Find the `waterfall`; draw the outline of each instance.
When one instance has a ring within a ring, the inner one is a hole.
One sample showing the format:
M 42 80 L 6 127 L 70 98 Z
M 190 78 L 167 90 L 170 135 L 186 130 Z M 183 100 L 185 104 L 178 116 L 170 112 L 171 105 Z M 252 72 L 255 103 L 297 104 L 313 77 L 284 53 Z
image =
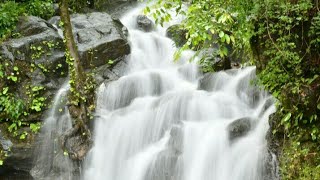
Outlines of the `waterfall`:
M 36 179 L 57 179 L 64 180 L 73 179 L 73 162 L 69 158 L 69 157 L 62 152 L 61 147 L 59 143 L 59 139 L 62 134 L 66 131 L 72 127 L 72 123 L 66 103 L 67 99 L 67 94 L 69 87 L 69 81 L 67 80 L 60 88 L 56 93 L 53 101 L 52 106 L 47 115 L 40 133 L 40 137 L 38 139 L 39 143 L 35 152 L 35 165 L 31 171 L 31 175 Z
M 177 63 L 173 62 L 173 55 L 176 50 L 171 40 L 165 37 L 165 27 L 156 27 L 155 31 L 146 33 L 137 29 L 135 23 L 136 17 L 141 11 L 141 6 L 126 14 L 121 20 L 129 30 L 132 51 L 128 60 L 129 66 L 124 76 L 116 81 L 103 84 L 99 87 L 94 133 L 94 145 L 84 164 L 82 179 L 104 180 L 257 180 L 270 179 L 270 173 L 268 173 L 267 160 L 270 156 L 267 150 L 267 142 L 265 138 L 268 130 L 268 116 L 275 111 L 271 96 L 265 92 L 253 86 L 251 82 L 255 77 L 255 67 L 247 67 L 242 69 L 219 72 L 212 75 L 203 75 L 198 69 L 197 62 L 189 62 L 190 58 L 195 54 L 191 51 L 185 51 Z M 247 123 L 241 126 L 249 127 L 246 132 L 239 135 L 232 135 L 231 125 L 238 122 Z M 271 179 L 276 179 L 275 175 Z

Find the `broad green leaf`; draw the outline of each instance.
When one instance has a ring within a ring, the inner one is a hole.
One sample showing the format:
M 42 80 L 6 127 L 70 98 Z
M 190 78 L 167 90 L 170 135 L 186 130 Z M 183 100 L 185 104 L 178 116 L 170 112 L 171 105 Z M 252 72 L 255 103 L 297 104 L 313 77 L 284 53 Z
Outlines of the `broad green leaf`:
M 289 119 L 290 121 L 291 115 L 290 111 L 289 113 L 285 114 L 287 115 L 282 119 L 283 122 L 287 122 Z
M 4 95 L 8 92 L 9 88 L 8 87 L 4 87 L 6 88 L 3 88 L 3 92 L 2 92 Z
M 231 42 L 234 43 L 235 43 L 235 39 L 234 36 L 231 35 L 230 38 Z
M 224 34 L 226 35 L 224 36 L 226 40 L 227 45 L 228 44 L 230 44 L 230 38 L 228 34 Z
M 225 33 L 222 31 L 220 31 L 219 36 L 221 39 L 223 37 Z

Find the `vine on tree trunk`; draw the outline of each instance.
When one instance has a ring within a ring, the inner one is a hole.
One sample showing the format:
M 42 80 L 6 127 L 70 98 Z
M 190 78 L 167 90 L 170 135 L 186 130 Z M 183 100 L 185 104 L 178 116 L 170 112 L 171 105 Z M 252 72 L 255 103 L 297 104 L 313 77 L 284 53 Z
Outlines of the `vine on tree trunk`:
M 92 76 L 86 74 L 82 66 L 79 56 L 77 48 L 73 35 L 68 8 L 68 0 L 60 0 L 60 7 L 61 19 L 63 27 L 64 41 L 66 48 L 66 60 L 69 66 L 70 86 L 70 91 L 68 96 L 69 104 L 69 110 L 70 114 L 73 119 L 73 128 L 69 131 L 64 134 L 61 139 L 61 145 L 65 152 L 66 150 L 71 158 L 79 160 L 83 159 L 86 153 L 89 149 L 91 145 L 91 134 L 89 129 L 87 125 L 91 117 L 92 119 L 91 113 L 94 109 L 94 89 L 93 80 Z M 77 138 L 80 137 L 83 141 L 80 143 L 70 140 L 73 137 Z

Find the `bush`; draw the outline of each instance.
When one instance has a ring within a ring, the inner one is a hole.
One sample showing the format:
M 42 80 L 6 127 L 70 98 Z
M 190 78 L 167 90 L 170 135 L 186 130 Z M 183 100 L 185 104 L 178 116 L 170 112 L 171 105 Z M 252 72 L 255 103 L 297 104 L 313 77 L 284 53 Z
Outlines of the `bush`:
M 4 40 L 10 32 L 14 29 L 16 24 L 18 20 L 18 17 L 23 13 L 23 9 L 19 4 L 12 1 L 8 1 L 0 5 L 0 42 L 3 38 Z
M 30 0 L 26 5 L 26 12 L 30 15 L 38 16 L 44 19 L 48 19 L 53 16 L 54 11 L 53 4 L 52 0 Z
M 18 20 L 18 17 L 26 13 L 26 14 L 40 17 L 44 19 L 48 19 L 53 16 L 54 12 L 53 1 L 51 0 L 28 0 L 30 1 L 25 0 L 27 1 L 22 1 L 18 2 L 14 1 L 5 1 L 4 3 L 0 3 L 0 42 L 10 36 L 11 32 L 15 27 Z

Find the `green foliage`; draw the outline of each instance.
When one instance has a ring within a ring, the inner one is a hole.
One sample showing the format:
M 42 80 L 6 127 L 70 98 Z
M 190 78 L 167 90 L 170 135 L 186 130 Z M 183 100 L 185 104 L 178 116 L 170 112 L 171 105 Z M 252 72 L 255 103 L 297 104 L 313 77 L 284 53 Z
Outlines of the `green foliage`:
M 23 101 L 22 100 L 17 98 L 12 94 L 8 92 L 10 88 L 6 87 L 2 89 L 2 90 L 0 93 L 0 110 L 6 114 L 6 118 L 1 120 L 6 120 L 10 119 L 11 121 L 16 122 L 20 121 L 22 119 L 20 119 L 23 113 L 24 105 Z
M 106 62 L 110 65 L 114 64 L 114 61 L 113 60 L 109 60 Z
M 23 12 L 23 8 L 13 1 L 8 1 L 4 3 L 1 3 L 0 6 L 0 43 L 1 41 L 1 40 L 6 38 L 11 32 L 14 29 L 19 17 Z
M 313 143 L 303 143 L 303 144 L 296 140 L 292 140 L 285 143 L 284 150 L 283 149 L 284 154 L 280 158 L 280 169 L 282 173 L 283 180 L 289 180 L 296 179 L 303 180 L 320 179 L 320 158 L 319 153 L 320 149 Z
M 53 6 L 53 1 L 51 0 L 29 0 L 31 1 L 27 2 L 26 7 L 25 5 L 26 12 L 30 15 L 38 16 L 44 19 L 48 19 L 53 16 L 54 11 Z
M 51 0 L 34 0 L 24 1 L 19 3 L 12 0 L 13 1 L 6 1 L 2 3 L 0 3 L 0 42 L 5 39 L 9 37 L 9 36 L 16 37 L 19 35 L 17 34 L 11 34 L 12 30 L 14 30 L 15 26 L 18 21 L 18 17 L 24 15 L 31 15 L 38 16 L 45 19 L 48 19 L 53 16 L 54 11 L 53 6 L 53 1 Z
M 153 6 L 145 8 L 144 12 L 151 15 L 156 21 L 156 23 L 162 24 L 172 19 L 170 13 L 185 15 L 186 19 L 182 22 L 182 26 L 187 30 L 187 36 L 186 34 L 187 42 L 183 47 L 175 53 L 175 60 L 179 58 L 182 51 L 190 48 L 193 50 L 199 50 L 207 48 L 217 48 L 219 51 L 214 51 L 214 55 L 218 55 L 222 58 L 233 55 L 236 56 L 241 53 L 246 55 L 246 59 L 251 59 L 250 39 L 253 34 L 253 24 L 249 22 L 248 14 L 253 6 L 252 1 L 231 1 L 209 0 L 200 0 L 192 1 L 187 10 L 183 6 L 181 0 L 158 0 Z M 205 59 L 201 59 L 199 63 L 201 65 L 204 72 L 212 71 L 213 58 L 212 60 Z
M 69 7 L 71 7 L 71 9 L 75 12 L 82 12 L 87 5 L 87 1 L 83 0 L 69 0 Z
M 30 128 L 33 133 L 38 133 L 41 127 L 41 123 L 37 122 L 39 123 L 32 123 L 30 124 Z
M 28 86 L 27 90 L 25 94 L 21 94 L 21 96 L 28 96 L 27 99 L 21 97 L 16 94 L 16 88 L 18 84 L 21 80 L 21 70 L 17 64 L 10 64 L 9 61 L 3 61 L 0 65 L 0 122 L 5 122 L 9 123 L 8 130 L 14 136 L 19 136 L 21 140 L 25 139 L 28 134 L 26 133 L 18 134 L 19 127 L 24 126 L 30 126 L 31 129 L 31 124 L 25 121 L 28 115 L 32 113 L 37 113 L 43 111 L 45 106 L 45 98 L 41 96 L 44 89 L 44 87 L 38 86 Z M 33 124 L 32 131 L 36 133 L 36 129 Z M 38 123 L 36 124 L 40 127 Z
M 27 94 L 28 94 L 30 99 L 31 99 L 31 102 L 29 103 L 29 107 L 32 111 L 41 112 L 45 106 L 45 102 L 46 98 L 39 95 L 41 94 L 41 93 L 45 88 L 41 86 L 33 86 L 31 89 L 31 91 L 28 91 Z
M 264 48 L 263 56 L 269 59 L 264 69 L 259 75 L 261 84 L 267 89 L 272 92 L 275 97 L 279 100 L 279 109 L 284 117 L 280 123 L 285 129 L 289 135 L 293 133 L 295 128 L 303 128 L 307 125 L 313 129 L 309 132 L 313 140 L 320 138 L 320 132 L 317 127 L 319 110 L 315 107 L 320 103 L 319 94 L 317 94 L 316 89 L 319 84 L 319 76 L 320 69 L 318 65 L 313 63 L 319 63 L 319 53 L 318 49 L 320 40 L 320 37 L 315 35 L 320 33 L 319 24 L 319 13 L 315 16 L 310 18 L 310 14 L 313 10 L 313 4 L 309 0 L 304 0 L 294 4 L 287 2 L 269 1 L 261 4 L 258 13 L 266 12 L 263 16 L 257 17 L 258 26 L 257 35 L 261 38 L 260 46 Z

